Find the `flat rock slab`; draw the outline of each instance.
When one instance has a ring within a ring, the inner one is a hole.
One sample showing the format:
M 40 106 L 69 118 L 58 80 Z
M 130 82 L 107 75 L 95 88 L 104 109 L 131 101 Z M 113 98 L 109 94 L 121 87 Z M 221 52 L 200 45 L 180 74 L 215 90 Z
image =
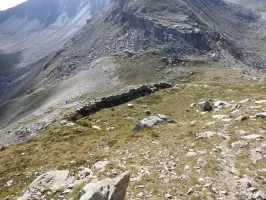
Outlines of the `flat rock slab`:
M 158 124 L 162 123 L 167 122 L 168 118 L 164 115 L 159 114 L 157 115 L 153 115 L 145 118 L 136 125 L 133 129 L 135 131 L 140 130 L 144 128 L 149 128 L 156 125 L 157 124 Z
M 215 119 L 225 119 L 230 117 L 227 115 L 213 115 L 212 118 Z
M 261 118 L 266 118 L 266 112 L 262 112 L 264 113 L 260 113 L 256 114 L 256 117 Z
M 243 136 L 240 138 L 248 140 L 259 139 L 264 138 L 260 135 L 256 134 L 250 134 L 252 135 Z
M 266 104 L 266 100 L 257 100 L 259 101 L 255 101 L 255 104 Z

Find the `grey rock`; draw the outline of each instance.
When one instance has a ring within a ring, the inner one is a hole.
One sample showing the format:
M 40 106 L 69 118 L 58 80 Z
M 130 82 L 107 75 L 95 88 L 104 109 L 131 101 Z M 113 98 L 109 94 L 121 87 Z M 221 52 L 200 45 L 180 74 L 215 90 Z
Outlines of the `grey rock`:
M 212 111 L 212 107 L 209 101 L 203 101 L 198 103 L 198 106 L 202 111 L 206 112 L 207 110 L 208 112 Z
M 145 112 L 143 112 L 147 115 L 151 115 L 153 113 L 149 110 L 145 110 Z
M 166 124 L 167 120 L 167 117 L 164 115 L 157 114 L 159 115 L 155 115 L 149 116 L 145 118 L 136 125 L 133 129 L 135 131 L 145 128 L 149 128 L 157 124 L 163 123 L 165 122 Z
M 214 107 L 217 108 L 221 108 L 230 106 L 231 104 L 227 102 L 223 101 L 218 100 L 220 101 L 215 101 L 214 103 Z
M 105 168 L 109 163 L 110 165 L 110 161 L 99 161 L 95 163 L 92 168 L 94 170 L 101 170 L 105 169 Z
M 95 181 L 88 184 L 78 193 L 77 198 L 79 200 L 124 200 L 129 182 L 130 178 L 130 174 L 129 172 L 125 172 L 120 175 L 114 179 L 110 179 L 108 178 L 101 181 Z
M 240 117 L 236 118 L 236 121 L 244 121 L 250 119 L 250 117 L 246 115 L 242 116 L 238 116 Z
M 249 144 L 245 141 L 239 140 L 241 141 L 233 142 L 231 145 L 233 149 L 238 149 L 243 148 Z
M 264 113 L 260 113 L 256 114 L 256 117 L 261 118 L 266 118 L 266 112 L 262 112 Z
M 79 178 L 82 179 L 88 178 L 88 177 L 93 175 L 93 173 L 91 169 L 82 167 L 78 169 L 80 170 L 78 173 Z
M 253 199 L 257 199 L 264 200 L 266 199 L 266 195 L 263 191 L 259 190 L 255 192 L 252 196 Z
M 192 195 L 194 191 L 191 187 L 187 192 L 186 194 L 188 195 Z
M 15 181 L 11 180 L 7 182 L 6 185 L 8 187 L 12 186 L 14 182 Z

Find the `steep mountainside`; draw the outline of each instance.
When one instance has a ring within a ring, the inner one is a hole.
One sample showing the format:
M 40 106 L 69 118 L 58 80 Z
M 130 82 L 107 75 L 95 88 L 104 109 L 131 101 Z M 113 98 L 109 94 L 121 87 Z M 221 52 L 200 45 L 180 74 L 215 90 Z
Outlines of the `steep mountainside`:
M 6 101 L 19 97 L 25 93 L 30 83 L 37 74 L 43 69 L 43 65 L 49 60 L 49 56 L 54 54 L 57 51 L 79 30 L 83 27 L 90 18 L 105 7 L 109 0 L 30 0 L 15 7 L 0 13 L 0 65 L 1 69 L 0 78 L 0 104 Z
M 229 5 L 221 1 L 202 0 L 192 1 L 188 0 L 184 1 L 175 0 L 169 1 L 140 1 L 136 0 L 134 1 L 117 1 L 108 9 L 102 14 L 95 18 L 68 43 L 67 47 L 57 60 L 55 68 L 50 72 L 48 67 L 49 74 L 42 86 L 46 87 L 52 83 L 60 81 L 62 76 L 71 76 L 82 69 L 86 68 L 86 64 L 96 58 L 112 53 L 125 51 L 131 54 L 137 53 L 143 51 L 152 51 L 166 54 L 170 57 L 169 59 L 178 64 L 178 60 L 190 55 L 203 55 L 210 56 L 210 52 L 215 58 L 230 60 L 231 56 L 236 59 L 244 65 L 260 68 L 264 67 L 264 58 L 257 55 L 254 49 L 258 48 L 257 44 L 261 44 L 263 38 L 257 36 L 262 32 L 253 30 L 258 23 L 259 17 L 251 11 L 235 5 Z M 80 64 L 72 66 L 76 62 Z

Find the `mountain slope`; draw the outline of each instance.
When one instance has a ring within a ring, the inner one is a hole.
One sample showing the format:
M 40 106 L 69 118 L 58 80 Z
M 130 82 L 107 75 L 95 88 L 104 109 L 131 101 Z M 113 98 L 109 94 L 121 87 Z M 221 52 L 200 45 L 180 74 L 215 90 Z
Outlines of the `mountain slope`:
M 10 58 L 7 60 L 0 60 L 1 66 L 0 84 L 1 91 L 0 100 L 0 104 L 8 100 L 19 97 L 26 92 L 25 89 L 35 76 L 41 71 L 43 66 L 49 59 L 49 55 L 53 55 L 57 51 L 80 29 L 85 25 L 87 20 L 102 9 L 108 2 L 108 0 L 98 0 L 94 1 L 82 0 L 77 1 L 75 0 L 30 0 L 6 11 L 1 12 L 0 17 L 0 31 L 1 57 Z M 9 62 L 9 60 L 13 60 L 16 62 Z
M 216 62 L 238 66 L 263 68 L 266 62 L 264 56 L 257 52 L 258 45 L 264 45 L 263 38 L 257 37 L 266 25 L 256 13 L 234 4 L 228 4 L 223 1 L 203 0 L 169 0 L 165 1 L 161 0 L 115 0 L 100 13 L 93 18 L 55 55 L 33 65 L 36 71 L 28 75 L 24 80 L 20 77 L 22 73 L 27 74 L 28 70 L 18 73 L 19 80 L 14 82 L 14 90 L 9 89 L 10 74 L 3 78 L 2 84 L 6 85 L 2 91 L 8 91 L 8 95 L 4 94 L 1 99 L 3 103 L 1 109 L 0 123 L 4 127 L 33 113 L 38 113 L 38 118 L 54 108 L 65 107 L 66 102 L 70 102 L 82 96 L 94 93 L 100 94 L 112 88 L 120 88 L 132 84 L 145 83 L 160 79 L 180 81 L 169 74 L 168 70 L 189 65 L 194 62 Z M 80 83 L 72 81 L 78 80 L 87 86 L 95 82 L 92 77 L 97 77 L 97 84 L 104 85 L 100 90 L 94 89 L 98 87 L 86 87 L 80 91 Z M 36 95 L 43 100 L 39 102 L 31 101 Z M 61 35 L 54 41 L 46 40 L 49 44 L 58 41 Z M 66 95 L 57 95 L 62 93 L 61 88 L 65 88 Z M 89 79 L 82 75 L 88 73 L 92 75 Z M 111 76 L 102 76 L 109 72 Z M 253 28 L 260 25 L 260 29 Z M 143 71 L 150 74 L 143 75 Z M 17 57 L 23 57 L 19 53 Z M 57 116 L 50 113 L 49 116 Z M 100 77 L 104 77 L 101 81 Z M 64 85 L 68 85 L 67 89 Z M 109 65 L 111 66 L 108 72 Z
M 47 57 L 29 65 L 25 55 L 35 55 L 34 49 L 39 52 L 45 43 L 41 42 L 41 46 L 31 45 L 30 40 L 12 48 L 7 42 L 3 51 L 7 56 L 1 56 L 3 69 L 1 83 L 6 86 L 8 93 L 2 96 L 9 100 L 0 105 L 0 125 L 3 129 L 0 133 L 0 199 L 27 199 L 29 193 L 37 199 L 78 199 L 88 188 L 81 189 L 85 183 L 108 177 L 113 177 L 123 171 L 131 171 L 131 178 L 126 199 L 144 199 L 159 200 L 163 199 L 206 200 L 228 199 L 251 200 L 259 200 L 266 199 L 266 158 L 266 136 L 265 119 L 266 115 L 265 32 L 265 22 L 256 9 L 252 10 L 239 5 L 219 0 L 114 0 L 102 12 L 96 15 L 62 47 Z M 58 178 L 45 175 L 53 170 L 65 170 L 70 175 L 68 180 L 53 182 Z M 167 81 L 173 84 L 166 83 L 168 89 L 157 91 L 156 84 L 142 85 L 147 83 Z M 45 34 L 53 24 L 47 27 L 45 19 L 42 25 Z M 60 35 L 54 40 L 47 39 L 55 45 L 61 39 Z M 5 63 L 13 67 L 14 73 L 10 73 Z M 25 47 L 25 51 L 16 52 L 12 50 Z M 53 51 L 53 46 L 47 46 L 47 50 Z M 42 31 L 33 32 L 38 35 Z M 15 81 L 14 74 L 19 78 Z M 13 89 L 8 89 L 13 84 Z M 103 199 L 109 199 L 104 195 Z

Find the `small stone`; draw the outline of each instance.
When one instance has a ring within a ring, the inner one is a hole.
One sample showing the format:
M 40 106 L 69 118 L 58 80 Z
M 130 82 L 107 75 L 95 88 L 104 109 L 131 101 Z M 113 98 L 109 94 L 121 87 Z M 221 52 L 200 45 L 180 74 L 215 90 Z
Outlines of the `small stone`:
M 227 102 L 223 101 L 215 101 L 214 103 L 214 107 L 217 108 L 221 108 L 230 106 L 231 104 Z
M 172 195 L 168 193 L 166 195 L 165 193 L 165 198 L 170 199 L 172 199 Z
M 197 161 L 197 166 L 202 168 L 202 167 L 206 166 L 206 161 L 205 161 L 201 158 L 200 157 Z
M 241 122 L 249 119 L 249 116 L 245 115 L 246 116 L 241 116 L 236 119 L 236 121 L 241 121 Z
M 208 112 L 212 111 L 212 107 L 209 101 L 201 101 L 203 102 L 199 102 L 198 105 L 200 109 L 204 112 L 208 111 Z
M 133 108 L 135 106 L 132 104 L 127 104 L 128 109 L 129 108 Z
M 266 104 L 266 100 L 257 100 L 259 101 L 255 101 L 255 104 Z
M 216 123 L 217 122 L 209 122 L 204 125 L 210 126 Z
M 137 194 L 138 199 L 139 198 L 143 198 L 144 197 L 144 193 L 143 192 L 139 192 L 141 193 Z
M 203 183 L 205 181 L 204 178 L 200 178 L 198 179 L 199 183 Z
M 242 140 L 235 142 L 234 142 L 231 144 L 232 148 L 237 149 L 243 148 L 248 145 L 248 143 L 244 141 L 240 141 Z
M 92 126 L 93 129 L 97 130 L 101 130 L 102 129 L 98 126 Z
M 234 168 L 232 168 L 231 170 L 230 168 L 230 173 L 234 175 L 238 175 L 238 171 Z
M 190 106 L 191 108 L 195 108 L 197 104 L 196 103 L 192 103 Z
M 198 154 L 195 152 L 188 152 L 186 156 L 187 157 L 196 157 Z
M 240 138 L 248 140 L 257 139 L 262 139 L 262 136 L 257 134 L 250 134 L 252 135 L 243 136 Z
M 241 135 L 245 135 L 247 132 L 243 130 L 236 130 L 235 133 Z
M 7 182 L 6 185 L 8 187 L 12 186 L 12 185 L 14 181 L 12 180 L 11 180 Z
M 105 130 L 110 131 L 115 129 L 115 127 L 109 127 Z
M 245 99 L 239 102 L 240 104 L 249 102 L 251 100 L 248 98 Z
M 212 118 L 215 119 L 224 119 L 230 117 L 227 115 L 213 115 Z
M 266 112 L 262 113 L 260 113 L 256 114 L 256 117 L 259 118 L 266 118 Z
M 73 184 L 69 184 L 67 188 L 68 189 L 72 189 L 76 186 Z
M 206 138 L 210 138 L 217 134 L 216 132 L 207 131 L 207 132 L 200 133 L 196 134 L 196 139 Z
M 68 194 L 74 192 L 70 189 L 67 189 L 63 191 L 62 194 L 65 194 L 63 195 Z
M 110 161 L 100 161 L 96 162 L 93 166 L 92 169 L 97 170 L 104 170 L 107 165 L 111 163 Z
M 75 164 L 77 162 L 75 160 L 71 160 L 70 163 L 71 164 Z
M 84 179 L 89 177 L 89 176 L 93 175 L 93 174 L 92 170 L 88 168 L 80 167 L 79 170 L 78 175 L 80 179 Z
M 240 108 L 241 110 L 242 106 L 239 104 L 233 104 L 230 110 L 230 111 L 234 111 L 238 110 L 238 112 Z
M 186 194 L 188 195 L 192 195 L 194 191 L 193 190 L 191 187 L 187 192 Z
M 254 192 L 256 193 L 251 196 L 255 199 L 264 199 L 262 200 L 266 199 L 266 196 L 264 192 L 260 190 L 256 192 Z
M 147 115 L 151 115 L 152 114 L 150 110 L 145 110 L 144 114 L 145 113 Z
M 219 191 L 220 194 L 224 195 L 228 195 L 228 192 L 226 191 Z
M 253 193 L 257 192 L 258 191 L 260 190 L 254 187 L 250 187 L 249 190 L 250 191 Z

